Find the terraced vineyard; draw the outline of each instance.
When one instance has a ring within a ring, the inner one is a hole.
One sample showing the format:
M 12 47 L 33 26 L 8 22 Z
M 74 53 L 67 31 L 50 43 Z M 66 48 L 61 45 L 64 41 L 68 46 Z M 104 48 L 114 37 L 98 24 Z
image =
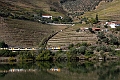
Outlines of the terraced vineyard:
M 98 9 L 88 12 L 87 12 L 82 16 L 85 17 L 83 16 L 88 17 L 93 17 L 97 14 L 96 13 L 99 15 L 99 19 L 102 20 L 120 20 L 120 0 L 112 0 L 114 1 L 110 0 L 113 2 L 106 2 L 102 1 L 97 8 Z
M 90 43 L 88 44 L 92 44 L 96 43 L 97 38 L 95 34 L 93 34 L 88 31 L 86 31 L 76 32 L 76 28 L 71 27 L 69 28 L 64 30 L 55 35 L 54 37 L 49 40 L 47 46 L 50 47 L 66 47 L 73 43 L 74 44 L 85 42 Z
M 53 34 L 55 32 L 65 28 L 65 26 L 61 27 L 62 26 L 55 26 L 47 25 L 36 22 L 29 21 L 19 20 L 10 19 L 4 20 L 4 19 L 0 17 L 0 41 L 5 41 L 5 43 L 7 43 L 10 47 L 14 46 L 12 47 L 37 47 L 43 38 L 49 35 L 49 34 Z

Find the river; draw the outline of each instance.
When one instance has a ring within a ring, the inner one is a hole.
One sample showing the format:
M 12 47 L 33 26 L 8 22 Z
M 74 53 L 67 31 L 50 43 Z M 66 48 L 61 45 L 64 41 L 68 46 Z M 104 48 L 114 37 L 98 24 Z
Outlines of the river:
M 120 80 L 120 61 L 94 61 L 88 62 L 90 61 L 85 61 L 63 62 L 49 62 L 43 61 L 45 62 L 28 62 L 12 63 L 1 63 L 0 61 L 0 80 Z

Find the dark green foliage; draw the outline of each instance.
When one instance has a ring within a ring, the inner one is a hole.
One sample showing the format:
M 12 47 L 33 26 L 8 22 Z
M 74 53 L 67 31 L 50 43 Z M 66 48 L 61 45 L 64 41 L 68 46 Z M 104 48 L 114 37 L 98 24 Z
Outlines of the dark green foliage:
M 108 44 L 109 44 L 109 39 L 108 38 L 104 38 L 102 41 Z
M 92 56 L 94 52 L 92 50 L 88 50 L 85 52 L 85 56 L 90 57 Z
M 79 32 L 80 30 L 80 28 L 76 29 L 76 32 Z
M 113 36 L 112 38 L 111 36 L 110 43 L 110 44 L 115 45 L 119 45 L 119 43 L 118 38 Z
M 108 25 L 104 25 L 105 28 L 108 28 Z
M 85 42 L 83 42 L 82 44 L 81 42 L 81 46 L 86 46 L 87 48 L 88 44 Z
M 70 44 L 68 47 L 68 49 L 70 49 L 74 47 L 74 44 Z
M 78 53 L 80 53 L 84 55 L 86 50 L 86 46 L 82 46 L 78 49 Z
M 91 29 L 93 28 L 89 28 L 89 31 L 92 33 L 96 33 Z
M 118 27 L 115 28 L 116 31 L 120 31 L 120 26 Z
M 43 50 L 42 52 L 37 55 L 36 60 L 43 60 L 41 61 L 51 60 L 52 56 L 52 52 L 48 50 Z
M 70 53 L 73 54 L 77 54 L 77 49 L 73 47 L 71 48 L 70 49 Z
M 99 22 L 98 15 L 97 13 L 96 15 L 95 22 L 93 23 L 98 23 Z
M 79 47 L 81 46 L 81 43 L 78 43 L 74 46 Z
M 88 23 L 88 18 L 85 17 L 80 20 L 83 21 L 87 23 Z
M 110 52 L 114 51 L 114 48 L 110 47 L 111 46 L 99 45 L 101 46 L 97 46 L 96 49 L 97 52 L 102 51 L 106 52 Z
M 1 42 L 0 43 L 0 48 L 8 48 L 8 45 L 4 43 L 6 42 L 3 41 Z
M 60 0 L 60 3 L 63 3 L 67 0 Z
M 56 13 L 56 9 L 54 7 L 50 7 L 50 11 L 55 11 Z
M 34 52 L 26 51 L 20 51 L 19 55 L 19 59 L 22 60 L 34 60 L 35 59 L 35 55 Z
M 97 36 L 98 37 L 101 39 L 105 38 L 105 34 L 103 32 L 99 32 Z
M 98 23 L 96 19 L 94 18 L 90 18 L 92 19 L 89 19 L 88 23 L 91 23 L 92 25 Z
M 72 18 L 71 18 L 67 16 L 65 16 L 62 20 L 62 22 L 72 22 L 73 21 Z
M 27 20 L 33 21 L 37 21 L 39 19 L 41 18 L 39 17 L 43 16 L 41 15 L 46 13 L 42 10 L 32 9 L 31 10 L 31 11 L 26 10 L 26 9 L 16 7 L 19 9 L 16 11 L 15 11 L 7 7 L 6 6 L 4 10 L 4 7 L 1 7 L 0 10 L 0 16 L 4 17 L 8 17 L 14 19 Z M 14 5 L 14 7 L 15 7 L 15 6 Z
M 92 28 L 89 28 L 89 31 L 92 32 Z
M 14 52 L 7 50 L 0 50 L 0 57 L 14 57 L 18 55 L 18 52 Z

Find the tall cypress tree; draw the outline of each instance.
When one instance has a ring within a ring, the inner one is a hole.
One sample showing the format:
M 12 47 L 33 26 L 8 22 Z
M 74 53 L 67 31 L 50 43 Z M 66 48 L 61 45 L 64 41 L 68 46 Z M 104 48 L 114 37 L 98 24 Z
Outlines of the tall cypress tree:
M 97 24 L 99 22 L 98 15 L 97 13 L 96 15 L 96 18 L 95 19 Z

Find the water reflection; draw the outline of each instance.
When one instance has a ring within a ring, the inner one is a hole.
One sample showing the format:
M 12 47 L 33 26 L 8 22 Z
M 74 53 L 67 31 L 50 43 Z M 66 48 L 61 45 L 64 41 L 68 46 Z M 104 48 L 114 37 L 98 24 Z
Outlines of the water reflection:
M 111 61 L 103 62 L 91 61 L 93 62 L 85 61 L 80 61 L 78 62 L 43 62 L 27 63 L 18 63 L 4 64 L 0 64 L 0 80 L 28 80 L 26 79 L 33 80 L 65 80 L 120 80 L 120 62 L 118 61 Z

